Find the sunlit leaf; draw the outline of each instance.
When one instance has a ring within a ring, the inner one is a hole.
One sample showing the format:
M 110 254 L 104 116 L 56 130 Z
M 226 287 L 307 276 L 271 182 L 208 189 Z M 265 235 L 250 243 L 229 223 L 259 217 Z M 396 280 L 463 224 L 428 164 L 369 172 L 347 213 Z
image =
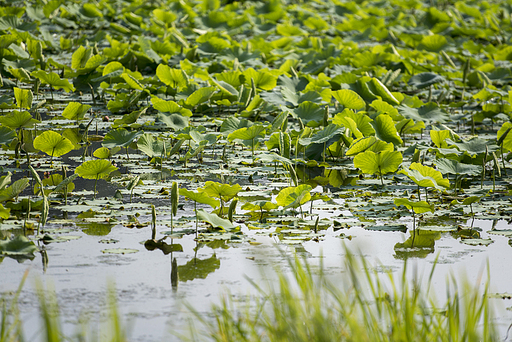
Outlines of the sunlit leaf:
M 35 138 L 33 143 L 33 147 L 44 152 L 50 156 L 57 157 L 64 155 L 73 150 L 74 146 L 70 140 L 62 136 L 58 133 L 50 130 L 44 132 Z
M 425 201 L 410 201 L 409 199 L 405 198 L 396 198 L 395 200 L 394 198 L 394 203 L 397 207 L 402 205 L 406 207 L 407 209 L 411 210 L 411 209 L 417 214 L 419 214 L 427 212 L 434 212 L 434 204 L 430 204 Z
M 358 154 L 354 158 L 354 167 L 361 169 L 362 172 L 368 174 L 377 174 L 382 175 L 396 171 L 402 162 L 402 154 L 397 151 L 385 151 L 377 153 L 368 150 Z
M 347 89 L 343 89 L 332 92 L 332 96 L 342 105 L 346 108 L 359 110 L 360 109 L 365 109 L 366 105 L 365 101 L 355 92 L 351 90 Z
M 70 101 L 62 113 L 62 116 L 70 120 L 80 120 L 84 118 L 85 114 L 91 107 L 91 105 L 86 105 L 76 102 L 74 102 Z
M 311 196 L 310 192 L 313 188 L 309 185 L 305 184 L 302 184 L 296 187 L 289 187 L 282 189 L 279 193 L 276 198 L 276 203 L 280 206 L 287 208 L 296 208 L 304 204 L 310 200 Z
M 113 171 L 117 170 L 117 167 L 113 166 L 110 161 L 102 159 L 96 160 L 90 160 L 83 163 L 76 168 L 75 173 L 81 177 L 87 179 L 94 179 L 107 178 Z

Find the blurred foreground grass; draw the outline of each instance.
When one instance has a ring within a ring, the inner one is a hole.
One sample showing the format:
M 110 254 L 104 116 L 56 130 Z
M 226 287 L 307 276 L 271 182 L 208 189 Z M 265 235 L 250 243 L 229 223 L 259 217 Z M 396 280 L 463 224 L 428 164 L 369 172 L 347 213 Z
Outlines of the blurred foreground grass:
M 313 270 L 307 261 L 290 257 L 288 261 L 292 276 L 287 278 L 282 271 L 276 271 L 278 281 L 269 285 L 265 288 L 253 282 L 256 291 L 245 304 L 235 303 L 231 293 L 224 293 L 220 304 L 212 307 L 210 314 L 202 314 L 195 308 L 189 308 L 196 318 L 190 323 L 188 336 L 176 336 L 182 340 L 205 341 L 437 341 L 497 341 L 499 337 L 493 321 L 493 310 L 489 303 L 488 284 L 481 288 L 470 285 L 467 281 L 458 281 L 453 277 L 447 279 L 446 300 L 439 304 L 430 287 L 435 267 L 435 263 L 426 281 L 416 278 L 407 278 L 407 262 L 401 274 L 384 274 L 373 271 L 364 258 L 357 258 L 347 250 L 343 279 L 335 284 L 327 278 L 322 266 Z M 86 326 L 80 327 L 74 336 L 64 336 L 60 323 L 60 317 L 55 292 L 44 289 L 38 283 L 39 303 L 42 327 L 38 340 L 47 342 L 68 341 L 130 341 L 117 309 L 114 289 L 108 295 L 110 311 L 108 322 L 102 329 L 95 332 Z M 25 341 L 17 301 L 21 293 L 25 276 L 14 297 L 1 302 L 0 342 L 15 341 Z

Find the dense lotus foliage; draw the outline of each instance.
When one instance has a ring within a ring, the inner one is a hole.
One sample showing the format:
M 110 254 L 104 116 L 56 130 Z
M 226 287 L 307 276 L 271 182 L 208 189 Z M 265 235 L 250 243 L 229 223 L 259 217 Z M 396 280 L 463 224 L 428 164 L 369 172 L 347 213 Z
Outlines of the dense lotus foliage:
M 272 230 L 283 243 L 297 244 L 305 240 L 324 238 L 321 230 L 362 225 L 368 229 L 405 230 L 397 221 L 405 215 L 426 224 L 433 238 L 425 243 L 429 254 L 439 231 L 451 231 L 454 237 L 469 244 L 490 244 L 469 221 L 477 215 L 482 218 L 510 218 L 508 169 L 512 148 L 512 92 L 511 1 L 503 1 L 281 1 L 158 1 L 11 1 L 0 8 L 0 109 L 1 176 L 0 183 L 0 232 L 7 242 L 19 234 L 30 237 L 28 241 L 56 238 L 43 230 L 55 218 L 49 212 L 62 213 L 78 226 L 108 221 L 107 235 L 112 225 L 145 226 L 138 216 L 151 216 L 154 242 L 156 225 L 172 227 L 167 237 L 177 238 L 192 233 L 197 241 L 248 241 L 252 230 Z M 342 208 L 353 213 L 347 218 L 329 216 L 330 210 Z M 34 249 L 23 247 L 21 256 L 31 258 Z M 138 211 L 138 215 L 126 215 L 127 206 Z M 191 211 L 193 216 L 180 215 L 181 208 Z M 508 238 L 508 231 L 495 232 Z M 449 217 L 450 228 L 442 223 Z

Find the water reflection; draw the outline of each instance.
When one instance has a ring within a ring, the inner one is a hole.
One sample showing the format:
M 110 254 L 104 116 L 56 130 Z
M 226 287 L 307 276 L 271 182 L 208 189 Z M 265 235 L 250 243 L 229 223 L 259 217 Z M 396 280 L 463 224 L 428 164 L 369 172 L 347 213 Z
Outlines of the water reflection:
M 438 240 L 441 236 L 441 232 L 429 231 L 424 231 L 419 229 L 415 229 L 411 231 L 411 236 L 407 240 L 402 243 L 397 243 L 394 247 L 395 253 L 394 257 L 398 259 L 406 259 L 410 257 L 423 258 L 435 251 L 435 240 Z

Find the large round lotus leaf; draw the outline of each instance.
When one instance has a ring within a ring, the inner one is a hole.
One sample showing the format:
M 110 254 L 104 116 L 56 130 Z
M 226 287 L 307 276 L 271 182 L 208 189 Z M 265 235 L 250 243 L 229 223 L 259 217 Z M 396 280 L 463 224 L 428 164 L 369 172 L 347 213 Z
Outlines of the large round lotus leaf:
M 332 92 L 332 96 L 342 105 L 346 108 L 354 109 L 358 110 L 359 109 L 363 109 L 366 107 L 366 103 L 360 95 L 353 91 L 348 89 L 343 89 Z
M 37 149 L 42 151 L 51 156 L 58 157 L 63 155 L 71 151 L 74 147 L 71 141 L 68 139 L 53 131 L 46 131 L 34 139 L 33 146 Z
M 87 179 L 91 179 L 106 178 L 109 174 L 118 168 L 114 166 L 107 160 L 102 159 L 100 160 L 92 160 L 84 162 L 84 163 L 76 168 L 75 172 L 81 177 Z
M 385 151 L 377 153 L 371 151 L 367 151 L 357 154 L 354 158 L 354 167 L 361 169 L 362 172 L 368 174 L 375 174 L 377 173 L 381 175 L 392 172 L 396 171 L 402 162 L 403 158 L 401 153 L 397 151 Z

